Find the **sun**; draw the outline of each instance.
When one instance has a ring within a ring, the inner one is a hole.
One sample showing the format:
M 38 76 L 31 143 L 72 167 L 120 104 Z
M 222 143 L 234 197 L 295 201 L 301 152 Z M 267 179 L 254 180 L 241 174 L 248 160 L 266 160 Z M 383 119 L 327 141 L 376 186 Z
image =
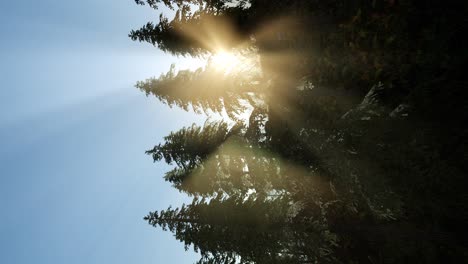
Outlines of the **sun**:
M 210 60 L 213 66 L 217 69 L 227 74 L 231 73 L 232 71 L 241 66 L 242 62 L 241 58 L 238 56 L 230 52 L 224 51 L 220 51 L 211 56 Z

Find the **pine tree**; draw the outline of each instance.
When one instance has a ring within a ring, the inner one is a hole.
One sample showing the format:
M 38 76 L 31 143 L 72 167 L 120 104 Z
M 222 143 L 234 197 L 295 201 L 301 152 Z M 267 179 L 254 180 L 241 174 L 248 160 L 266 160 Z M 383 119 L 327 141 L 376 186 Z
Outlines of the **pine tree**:
M 291 221 L 290 214 L 292 205 L 288 199 L 274 199 L 266 200 L 253 197 L 246 198 L 233 197 L 225 198 L 218 196 L 209 200 L 201 199 L 196 199 L 189 205 L 174 209 L 170 207 L 166 210 L 152 212 L 144 218 L 151 225 L 173 232 L 176 238 L 185 244 L 186 248 L 193 246 L 195 250 L 201 252 L 201 259 L 199 263 L 291 263 L 304 262 L 314 257 L 306 255 L 299 245 L 309 241 L 300 241 L 302 233 L 296 232 L 288 227 Z
M 148 42 L 166 52 L 176 55 L 184 55 L 197 56 L 211 52 L 218 48 L 222 47 L 228 49 L 238 46 L 243 42 L 247 40 L 249 35 L 249 25 L 246 21 L 245 12 L 246 1 L 212 0 L 201 0 L 175 1 L 163 0 L 164 4 L 169 8 L 174 9 L 174 5 L 178 7 L 174 18 L 171 20 L 161 14 L 158 23 L 149 22 L 138 30 L 132 30 L 128 36 L 133 40 Z M 161 1 L 148 0 L 147 3 L 152 8 L 157 9 Z M 198 10 L 192 11 L 192 5 L 198 5 Z M 144 1 L 136 0 L 136 3 L 143 5 Z M 215 39 L 217 43 L 212 43 Z
M 259 71 L 254 59 L 246 59 L 245 65 L 239 65 L 244 69 L 237 69 L 233 72 L 225 73 L 210 61 L 204 68 L 200 68 L 194 71 L 186 70 L 176 72 L 174 64 L 167 73 L 161 75 L 157 78 L 151 78 L 137 83 L 136 87 L 143 91 L 148 95 L 153 95 L 162 102 L 170 106 L 177 106 L 187 111 L 192 109 L 197 113 L 216 113 L 221 114 L 226 113 L 231 119 L 235 120 L 250 106 L 256 104 L 256 98 L 261 97 L 262 91 L 261 85 L 258 82 L 260 75 Z
M 228 129 L 228 124 L 221 122 L 216 123 L 208 123 L 203 127 L 199 127 L 194 124 L 190 127 L 186 127 L 176 132 L 171 132 L 169 136 L 164 137 L 165 143 L 164 145 L 159 144 L 150 150 L 146 151 L 147 154 L 152 155 L 154 162 L 163 159 L 169 164 L 175 163 L 179 167 L 183 169 L 192 169 L 213 152 L 224 142 L 226 141 L 229 136 L 235 132 L 235 131 Z
M 266 196 L 276 196 L 289 195 L 296 190 L 298 186 L 317 177 L 301 167 L 274 154 L 256 142 L 245 139 L 247 130 L 241 123 L 229 128 L 226 123 L 221 122 L 217 123 L 208 123 L 203 127 L 195 126 L 187 127 L 175 132 L 164 138 L 164 143 L 156 145 L 145 153 L 152 155 L 155 162 L 164 159 L 166 163 L 177 165 L 174 169 L 166 173 L 165 179 L 173 184 L 178 189 L 192 195 L 212 196 L 217 193 L 223 193 L 227 195 L 243 195 L 252 192 Z

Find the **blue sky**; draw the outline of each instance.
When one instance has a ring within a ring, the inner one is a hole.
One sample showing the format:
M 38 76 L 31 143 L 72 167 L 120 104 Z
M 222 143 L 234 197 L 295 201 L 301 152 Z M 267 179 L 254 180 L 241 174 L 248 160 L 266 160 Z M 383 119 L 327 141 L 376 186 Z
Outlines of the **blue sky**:
M 0 189 L 0 263 L 114 263 L 193 263 L 197 258 L 196 254 L 184 251 L 183 245 L 175 240 L 171 233 L 150 227 L 141 219 L 148 211 L 166 208 L 169 204 L 178 205 L 188 199 L 162 180 L 162 174 L 170 168 L 164 164 L 154 164 L 144 152 L 170 132 L 191 124 L 204 122 L 204 117 L 169 108 L 135 89 L 134 83 L 167 70 L 171 62 L 177 62 L 182 68 L 191 65 L 191 60 L 179 60 L 164 54 L 148 44 L 133 42 L 127 37 L 128 32 L 157 17 L 158 13 L 148 8 L 135 5 L 133 0 L 91 0 L 69 1 L 47 0 L 37 1 L 0 1 L 0 4 Z

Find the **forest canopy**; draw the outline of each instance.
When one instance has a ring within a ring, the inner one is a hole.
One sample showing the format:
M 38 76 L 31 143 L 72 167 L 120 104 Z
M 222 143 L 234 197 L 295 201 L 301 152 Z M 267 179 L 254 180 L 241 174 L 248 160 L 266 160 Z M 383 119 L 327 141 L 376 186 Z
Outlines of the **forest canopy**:
M 164 6 L 175 11 L 172 20 L 164 15 L 129 33 L 131 40 L 148 42 L 168 54 L 206 58 L 208 64 L 196 70 L 176 70 L 173 65 L 167 73 L 136 83 L 137 88 L 165 104 L 202 114 L 226 116 L 224 120 L 186 127 L 169 135 L 147 152 L 156 162 L 163 161 L 175 167 L 163 177 L 175 187 L 193 198 L 192 204 L 150 212 L 144 219 L 154 226 L 172 232 L 177 240 L 201 253 L 200 263 L 462 263 L 468 261 L 467 247 L 468 197 L 465 189 L 467 185 L 467 106 L 465 97 L 467 56 L 467 18 L 468 4 L 462 1 L 418 1 L 398 0 L 348 1 L 186 0 L 135 0 L 137 4 L 157 9 Z

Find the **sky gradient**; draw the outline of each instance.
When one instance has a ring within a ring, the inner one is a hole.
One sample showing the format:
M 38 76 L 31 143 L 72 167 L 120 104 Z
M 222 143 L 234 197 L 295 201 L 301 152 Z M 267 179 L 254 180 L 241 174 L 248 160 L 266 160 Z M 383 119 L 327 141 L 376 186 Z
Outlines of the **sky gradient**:
M 171 205 L 179 205 L 188 199 L 161 179 L 169 167 L 163 164 L 154 164 L 144 151 L 160 141 L 169 132 L 191 124 L 204 122 L 204 117 L 170 108 L 145 95 L 133 87 L 134 83 L 167 70 L 172 62 L 177 62 L 181 68 L 189 67 L 193 61 L 174 58 L 164 54 L 148 44 L 133 42 L 127 37 L 128 32 L 157 17 L 158 13 L 146 7 L 136 6 L 132 0 L 30 1 L 1 1 L 0 6 L 0 75 L 2 82 L 0 89 L 0 239 L 0 263 L 114 263 L 193 263 L 197 258 L 196 254 L 184 251 L 183 245 L 175 240 L 170 233 L 150 227 L 142 218 L 151 210 L 159 210 Z

